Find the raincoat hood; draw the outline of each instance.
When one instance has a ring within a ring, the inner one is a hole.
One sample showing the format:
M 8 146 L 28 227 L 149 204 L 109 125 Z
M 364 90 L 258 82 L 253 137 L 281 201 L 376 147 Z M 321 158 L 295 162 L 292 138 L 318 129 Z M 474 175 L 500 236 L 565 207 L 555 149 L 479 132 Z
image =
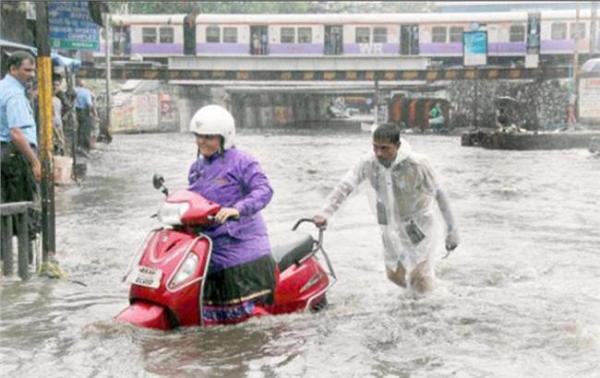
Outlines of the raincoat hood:
M 407 159 L 411 154 L 412 153 L 412 149 L 410 145 L 405 139 L 401 138 L 400 141 L 400 146 L 398 150 L 397 155 L 393 162 L 392 163 L 389 168 L 391 168 L 401 163 Z M 384 168 L 386 167 L 383 164 L 379 163 L 377 158 L 373 152 L 373 154 L 374 159 Z

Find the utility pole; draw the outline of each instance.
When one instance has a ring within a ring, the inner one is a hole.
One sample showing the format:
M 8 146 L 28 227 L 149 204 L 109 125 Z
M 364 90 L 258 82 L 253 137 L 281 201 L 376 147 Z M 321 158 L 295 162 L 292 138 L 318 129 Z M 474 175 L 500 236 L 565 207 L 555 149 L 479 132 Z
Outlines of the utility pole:
M 374 110 L 373 119 L 374 117 L 374 124 L 379 124 L 379 83 L 378 79 L 375 79 L 374 84 L 373 102 Z
M 110 9 L 108 12 L 104 14 L 105 20 L 104 26 L 105 30 L 105 45 L 106 67 L 106 108 L 105 125 L 101 126 L 102 134 L 103 138 L 106 138 L 106 142 L 110 142 L 112 138 L 110 137 L 111 119 L 111 55 L 112 35 L 111 20 Z
M 589 50 L 592 57 L 595 55 L 597 48 L 597 7 L 598 5 L 596 1 L 592 1 L 591 6 L 591 12 L 590 35 L 590 45 Z
M 50 52 L 47 0 L 36 1 L 36 36 L 37 58 L 38 99 L 39 115 L 39 125 L 41 132 L 40 154 L 42 169 L 41 194 L 42 220 L 42 261 L 46 262 L 50 253 L 55 253 L 54 191 L 53 170 L 53 160 L 52 99 L 53 94 L 52 83 L 52 64 Z
M 576 123 L 577 119 L 578 86 L 578 74 L 579 66 L 578 47 L 580 28 L 579 30 L 580 14 L 580 7 L 579 2 L 576 2 L 576 18 L 575 23 L 576 27 L 576 31 L 573 35 L 574 43 L 574 49 L 572 69 L 572 90 L 568 105 L 569 107 L 568 123 L 572 124 Z

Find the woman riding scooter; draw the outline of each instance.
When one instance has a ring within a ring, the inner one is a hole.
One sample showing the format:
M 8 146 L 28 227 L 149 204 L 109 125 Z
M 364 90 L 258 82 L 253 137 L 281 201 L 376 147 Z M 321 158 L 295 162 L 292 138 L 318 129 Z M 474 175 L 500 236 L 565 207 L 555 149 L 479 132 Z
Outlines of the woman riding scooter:
M 252 157 L 234 147 L 235 125 L 233 117 L 225 108 L 215 105 L 208 105 L 197 111 L 190 123 L 190 130 L 195 136 L 198 149 L 198 159 L 191 165 L 188 176 L 189 188 L 223 207 L 215 217 L 215 225 L 203 231 L 212 239 L 213 245 L 212 257 L 204 290 L 205 305 L 202 316 L 206 319 L 236 319 L 248 317 L 257 302 L 272 303 L 275 284 L 275 262 L 271 255 L 271 249 L 266 227 L 260 212 L 271 200 L 273 191 L 258 162 Z

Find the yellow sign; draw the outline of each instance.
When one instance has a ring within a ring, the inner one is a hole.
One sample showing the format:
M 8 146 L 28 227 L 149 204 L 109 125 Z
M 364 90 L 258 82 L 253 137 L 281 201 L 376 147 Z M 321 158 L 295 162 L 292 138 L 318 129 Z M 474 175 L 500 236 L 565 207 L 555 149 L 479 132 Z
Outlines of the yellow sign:
M 406 79 L 414 79 L 418 78 L 418 72 L 416 71 L 407 71 L 403 73 L 403 78 Z
M 475 79 L 476 77 L 476 71 L 472 70 L 466 70 L 464 73 L 464 78 L 467 79 Z
M 438 75 L 438 72 L 436 71 L 428 71 L 426 75 L 426 79 L 429 81 L 433 81 L 433 80 L 437 79 Z
M 450 70 L 445 72 L 445 78 L 448 79 L 453 79 L 457 78 L 457 71 L 453 70 Z
M 521 71 L 517 69 L 514 69 L 509 71 L 509 77 L 515 79 L 513 78 L 517 78 L 521 77 Z
M 499 74 L 498 70 L 494 69 L 493 69 L 488 72 L 488 77 L 489 79 L 493 79 L 498 78 Z

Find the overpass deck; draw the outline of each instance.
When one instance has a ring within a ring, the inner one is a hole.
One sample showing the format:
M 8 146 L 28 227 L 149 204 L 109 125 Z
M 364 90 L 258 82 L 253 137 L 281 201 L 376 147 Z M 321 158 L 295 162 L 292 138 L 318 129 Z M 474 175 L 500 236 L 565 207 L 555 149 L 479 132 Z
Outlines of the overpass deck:
M 545 80 L 572 77 L 570 66 L 544 66 L 536 68 L 513 68 L 486 66 L 477 68 L 463 67 L 416 69 L 393 69 L 371 70 L 340 69 L 332 70 L 318 68 L 306 70 L 237 70 L 227 66 L 202 69 L 192 69 L 174 68 L 167 65 L 148 65 L 125 64 L 111 66 L 112 79 L 165 80 L 163 81 L 182 80 L 230 81 L 280 81 L 307 82 L 322 81 L 326 82 L 347 81 L 359 82 L 364 81 L 419 81 L 430 82 L 454 80 L 520 80 L 524 79 Z M 81 67 L 78 75 L 83 78 L 102 78 L 106 76 L 105 67 L 98 65 Z

